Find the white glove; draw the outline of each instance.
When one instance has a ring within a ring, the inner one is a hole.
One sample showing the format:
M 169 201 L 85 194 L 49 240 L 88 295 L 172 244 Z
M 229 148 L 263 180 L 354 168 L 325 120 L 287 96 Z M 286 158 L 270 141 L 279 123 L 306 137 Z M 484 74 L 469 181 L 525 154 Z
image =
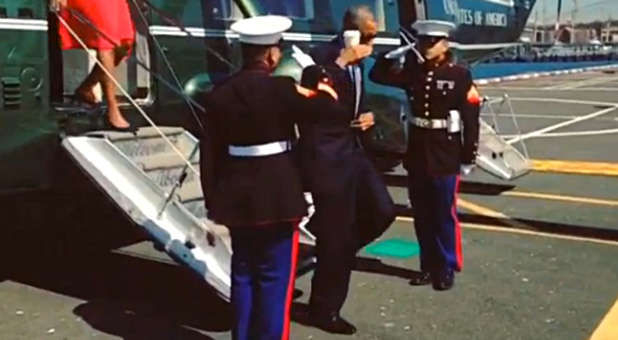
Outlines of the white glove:
M 406 55 L 409 50 L 413 48 L 413 44 L 407 45 L 406 45 L 390 51 L 383 56 L 387 59 L 397 59 L 402 57 Z
M 389 52 L 385 55 L 385 59 L 399 59 L 400 62 L 405 62 L 405 58 L 408 52 L 408 51 L 412 50 L 417 57 L 419 63 L 424 63 L 425 59 L 417 49 L 415 43 L 413 43 L 398 48 Z
M 468 175 L 472 172 L 475 167 L 475 165 L 473 164 L 462 164 L 460 167 L 460 172 L 463 176 L 467 176 Z
M 292 46 L 293 51 L 292 56 L 296 61 L 303 69 L 309 66 L 315 65 L 315 62 L 310 55 L 305 53 L 299 48 L 295 45 Z

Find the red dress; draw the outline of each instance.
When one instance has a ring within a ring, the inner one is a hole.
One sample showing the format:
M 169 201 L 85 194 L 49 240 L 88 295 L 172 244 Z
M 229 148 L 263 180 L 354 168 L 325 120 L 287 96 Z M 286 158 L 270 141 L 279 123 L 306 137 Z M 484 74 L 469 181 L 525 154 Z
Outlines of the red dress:
M 68 0 L 68 7 L 80 13 L 92 23 L 99 31 L 104 32 L 105 37 L 87 24 L 82 22 L 68 10 L 64 9 L 61 14 L 71 28 L 85 43 L 89 48 L 99 50 L 110 50 L 115 48 L 114 44 L 129 47 L 133 45 L 135 38 L 135 30 L 128 5 L 126 0 Z M 63 24 L 59 24 L 59 31 L 62 49 L 76 49 L 83 47 L 73 37 Z M 105 36 L 111 39 L 114 43 L 110 42 Z

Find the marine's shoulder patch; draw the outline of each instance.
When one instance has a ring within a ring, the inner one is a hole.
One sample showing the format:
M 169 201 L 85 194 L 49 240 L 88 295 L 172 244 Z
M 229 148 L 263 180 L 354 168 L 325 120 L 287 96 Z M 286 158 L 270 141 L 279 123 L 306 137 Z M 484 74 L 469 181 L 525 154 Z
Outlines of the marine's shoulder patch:
M 481 97 L 476 86 L 477 85 L 472 85 L 469 90 L 467 94 L 467 101 L 471 104 L 476 105 L 480 105 L 481 101 Z
M 310 98 L 316 95 L 317 93 L 317 92 L 307 88 L 303 87 L 299 85 L 296 85 L 296 91 L 301 95 L 305 97 Z
M 318 90 L 323 91 L 329 94 L 333 99 L 338 100 L 338 95 L 334 88 L 327 84 L 322 82 L 321 82 L 319 83 L 318 84 Z

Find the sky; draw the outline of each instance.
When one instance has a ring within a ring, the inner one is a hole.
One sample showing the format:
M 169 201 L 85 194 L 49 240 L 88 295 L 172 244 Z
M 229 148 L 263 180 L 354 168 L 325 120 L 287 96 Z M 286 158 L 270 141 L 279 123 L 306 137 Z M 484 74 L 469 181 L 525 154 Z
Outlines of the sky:
M 575 22 L 589 22 L 597 20 L 606 20 L 610 17 L 615 20 L 618 20 L 618 0 L 567 0 L 563 0 L 561 22 L 565 22 L 571 19 L 573 12 L 575 1 L 578 3 L 579 10 L 576 14 Z M 538 12 L 537 16 L 539 24 L 551 24 L 555 23 L 558 0 L 537 0 L 534 10 Z M 535 17 L 535 12 L 528 19 L 533 22 Z

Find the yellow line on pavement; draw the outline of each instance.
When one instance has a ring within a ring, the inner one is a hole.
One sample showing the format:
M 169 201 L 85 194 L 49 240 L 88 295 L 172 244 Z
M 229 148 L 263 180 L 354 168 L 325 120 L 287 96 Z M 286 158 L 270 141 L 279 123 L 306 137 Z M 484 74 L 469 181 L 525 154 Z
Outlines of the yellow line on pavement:
M 510 217 L 502 213 L 486 207 L 458 198 L 457 203 L 459 207 L 466 209 L 475 213 L 479 215 L 485 216 L 502 219 L 505 223 L 513 227 L 518 228 L 530 228 L 527 225 L 518 221 L 514 220 Z
M 533 168 L 534 171 L 543 172 L 548 172 L 572 174 L 594 175 L 603 176 L 618 176 L 618 163 L 592 162 L 572 161 L 550 160 L 532 160 Z
M 537 193 L 533 192 L 511 191 L 507 191 L 500 194 L 502 196 L 539 199 L 560 201 L 576 203 L 583 203 L 588 204 L 609 206 L 614 207 L 618 207 L 618 200 L 610 200 L 593 198 L 583 197 L 569 196 L 553 194 Z
M 511 227 L 505 227 L 472 223 L 461 223 L 462 228 L 480 230 L 484 231 L 503 232 L 513 234 L 536 236 L 539 236 L 556 239 L 585 242 L 614 246 L 618 246 L 618 242 L 592 238 L 556 234 L 525 229 L 519 229 Z M 399 216 L 395 219 L 400 222 L 414 222 L 414 218 L 401 216 Z
M 588 237 L 583 237 L 566 235 L 530 230 L 530 227 L 524 223 L 514 220 L 510 217 L 502 213 L 486 207 L 458 198 L 457 202 L 458 206 L 479 215 L 488 217 L 497 218 L 510 227 L 470 223 L 461 223 L 463 228 L 490 231 L 494 231 L 525 235 L 540 236 L 557 239 L 576 241 L 580 241 L 607 245 L 618 246 L 618 241 L 611 241 Z M 414 218 L 401 216 L 397 216 L 396 220 L 402 222 L 414 222 Z
M 590 340 L 614 340 L 618 339 L 618 301 L 617 299 L 613 306 L 605 316 L 590 338 Z
M 458 198 L 457 201 L 458 206 L 471 211 L 477 214 L 490 217 L 501 218 L 509 218 L 508 216 L 502 213 L 480 205 Z

